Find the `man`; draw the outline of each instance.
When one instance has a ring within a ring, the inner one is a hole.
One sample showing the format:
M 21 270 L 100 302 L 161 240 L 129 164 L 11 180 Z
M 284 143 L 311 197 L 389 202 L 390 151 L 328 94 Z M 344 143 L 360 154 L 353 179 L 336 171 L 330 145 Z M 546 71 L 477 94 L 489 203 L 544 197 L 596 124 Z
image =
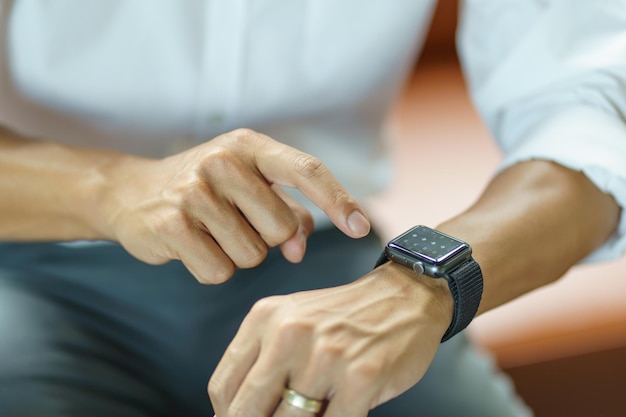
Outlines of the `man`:
M 375 235 L 365 237 L 371 226 L 359 201 L 384 186 L 386 166 L 376 130 L 418 51 L 433 2 L 219 2 L 42 2 L 23 0 L 4 3 L 2 123 L 8 128 L 0 143 L 0 209 L 2 316 L 0 402 L 3 415 L 205 415 L 211 411 L 204 387 L 210 375 L 209 394 L 216 416 L 351 416 L 380 415 L 529 415 L 504 379 L 458 334 L 475 316 L 560 277 L 571 266 L 590 255 L 600 259 L 621 254 L 624 244 L 620 207 L 626 202 L 623 112 L 623 3 L 467 1 L 461 28 L 461 53 L 476 102 L 507 155 L 500 170 L 473 207 L 433 229 L 419 227 L 383 248 Z M 424 204 L 436 204 L 436 194 Z

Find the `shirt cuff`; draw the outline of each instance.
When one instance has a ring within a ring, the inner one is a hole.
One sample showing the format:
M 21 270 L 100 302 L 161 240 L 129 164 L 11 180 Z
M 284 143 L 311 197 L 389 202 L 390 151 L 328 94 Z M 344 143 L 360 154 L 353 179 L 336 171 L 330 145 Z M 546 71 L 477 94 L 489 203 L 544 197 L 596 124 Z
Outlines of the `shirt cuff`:
M 582 172 L 602 191 L 613 196 L 621 210 L 620 220 L 617 230 L 604 244 L 589 255 L 581 262 L 592 262 L 619 258 L 626 250 L 626 128 L 623 121 L 600 110 L 588 107 L 581 106 L 568 109 L 546 118 L 540 123 L 529 130 L 524 138 L 506 146 L 505 138 L 505 157 L 499 169 L 499 171 L 519 162 L 535 159 L 551 160 L 570 169 Z

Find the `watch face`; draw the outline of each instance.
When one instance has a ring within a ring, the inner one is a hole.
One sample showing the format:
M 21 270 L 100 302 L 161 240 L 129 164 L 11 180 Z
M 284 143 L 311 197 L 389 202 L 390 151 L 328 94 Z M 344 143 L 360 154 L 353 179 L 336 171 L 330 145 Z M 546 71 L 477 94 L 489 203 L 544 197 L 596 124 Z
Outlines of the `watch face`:
M 434 264 L 441 264 L 461 252 L 470 250 L 469 244 L 424 226 L 417 226 L 398 237 L 389 243 L 390 247 L 406 252 Z

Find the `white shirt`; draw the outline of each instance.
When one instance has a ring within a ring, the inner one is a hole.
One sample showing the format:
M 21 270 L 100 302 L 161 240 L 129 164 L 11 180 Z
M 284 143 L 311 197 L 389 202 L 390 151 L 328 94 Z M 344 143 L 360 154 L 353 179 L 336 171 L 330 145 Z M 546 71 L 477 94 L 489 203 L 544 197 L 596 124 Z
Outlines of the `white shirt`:
M 364 198 L 386 185 L 388 169 L 378 131 L 389 106 L 415 60 L 433 8 L 432 0 L 211 0 L 3 0 L 2 5 L 2 67 L 0 71 L 0 123 L 28 135 L 88 147 L 106 147 L 153 157 L 168 155 L 237 127 L 251 127 L 322 159 L 355 197 Z M 459 32 L 459 50 L 475 103 L 505 152 L 503 167 L 531 158 L 549 159 L 584 173 L 601 189 L 613 195 L 621 206 L 626 208 L 626 130 L 622 122 L 626 111 L 626 2 L 615 0 L 466 0 Z M 597 259 L 616 257 L 626 250 L 626 216 L 623 212 L 618 233 L 591 257 Z

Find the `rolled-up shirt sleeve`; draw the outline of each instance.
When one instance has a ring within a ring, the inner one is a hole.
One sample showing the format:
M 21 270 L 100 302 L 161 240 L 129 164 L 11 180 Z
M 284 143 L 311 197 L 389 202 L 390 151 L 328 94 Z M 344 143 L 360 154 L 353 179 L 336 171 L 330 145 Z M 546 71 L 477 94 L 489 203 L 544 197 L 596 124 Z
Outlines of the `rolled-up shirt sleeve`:
M 626 0 L 466 0 L 462 5 L 457 41 L 459 54 L 474 103 L 504 153 L 500 170 L 522 161 L 534 159 L 550 160 L 574 170 L 581 171 L 601 190 L 613 196 L 622 209 L 619 226 L 614 235 L 585 260 L 594 261 L 618 258 L 626 251 L 626 110 Z

